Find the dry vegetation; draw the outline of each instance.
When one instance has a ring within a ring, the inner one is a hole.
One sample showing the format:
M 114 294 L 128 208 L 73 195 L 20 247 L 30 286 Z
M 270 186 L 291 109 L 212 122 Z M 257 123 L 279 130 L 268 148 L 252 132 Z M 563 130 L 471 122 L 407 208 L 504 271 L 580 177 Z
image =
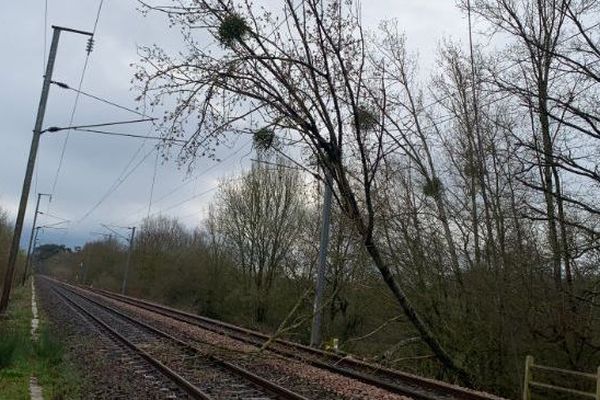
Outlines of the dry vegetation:
M 0 286 L 4 280 L 5 270 L 8 258 L 9 250 L 11 243 L 13 229 L 13 225 L 7 212 L 0 206 Z M 22 278 L 24 261 L 23 252 L 20 252 L 17 259 L 17 266 L 15 274 L 16 277 Z

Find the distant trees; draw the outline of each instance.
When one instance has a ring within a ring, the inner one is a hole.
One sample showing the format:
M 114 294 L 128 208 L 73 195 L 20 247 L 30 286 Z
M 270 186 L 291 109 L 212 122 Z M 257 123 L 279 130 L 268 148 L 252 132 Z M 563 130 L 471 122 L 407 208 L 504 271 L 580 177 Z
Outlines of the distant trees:
M 9 241 L 11 233 L 10 226 L 9 218 L 7 213 L 4 209 L 0 208 L 0 243 L 2 243 L 2 247 L 0 247 L 0 254 L 2 258 L 6 257 L 6 252 L 7 250 L 4 245 Z
M 84 245 L 75 264 L 79 273 L 80 265 L 82 261 L 84 270 L 80 272 L 80 280 L 85 279 L 85 283 L 110 289 L 116 291 L 120 291 L 124 268 L 126 260 L 126 250 L 123 244 L 118 241 L 113 235 L 105 239 L 89 242 Z
M 172 289 L 169 284 L 173 275 L 177 275 L 182 272 L 180 266 L 189 253 L 193 238 L 181 222 L 174 219 L 162 216 L 151 219 L 145 219 L 138 231 L 134 245 L 134 266 L 139 266 L 130 271 L 137 281 L 150 293 L 155 293 L 159 292 L 167 295 Z M 175 300 L 170 296 L 175 296 L 174 292 L 168 295 L 170 300 Z
M 255 163 L 247 174 L 238 179 L 234 179 L 222 184 L 210 215 L 211 221 L 208 223 L 216 229 L 211 233 L 220 236 L 224 247 L 235 264 L 241 271 L 247 282 L 252 282 L 255 295 L 255 306 L 256 320 L 261 323 L 265 319 L 267 301 L 276 278 L 286 275 L 291 276 L 294 271 L 286 270 L 297 268 L 293 260 L 297 247 L 297 241 L 303 229 L 305 197 L 300 175 L 297 171 L 283 164 L 284 160 L 280 160 L 272 166 Z
M 598 192 L 600 188 L 596 173 L 599 165 L 596 155 L 600 149 L 597 132 L 600 115 L 597 103 L 600 93 L 598 75 L 600 32 L 597 17 L 600 6 L 598 1 L 533 1 L 475 0 L 472 10 L 498 34 L 511 39 L 506 50 L 502 53 L 503 61 L 489 67 L 484 75 L 488 90 L 500 92 L 511 100 L 513 114 L 522 118 L 510 131 L 507 141 L 520 151 L 514 159 L 522 166 L 512 174 L 520 184 L 529 189 L 530 197 L 524 200 L 527 206 L 524 217 L 529 220 L 543 223 L 547 246 L 541 250 L 542 260 L 551 266 L 556 298 L 549 304 L 554 316 L 534 328 L 536 334 L 548 341 L 562 343 L 561 349 L 573 367 L 580 368 L 589 362 L 588 356 L 599 351 L 594 338 L 589 335 L 589 330 L 594 323 L 592 318 L 582 317 L 590 313 L 590 303 L 581 300 L 583 293 L 589 290 L 589 279 L 580 267 L 591 255 L 588 250 L 598 247 Z
M 6 266 L 14 227 L 9 215 L 7 211 L 0 204 L 0 277 L 4 277 L 3 271 Z M 23 276 L 25 256 L 23 249 L 18 254 L 15 275 L 13 276 L 18 277 Z

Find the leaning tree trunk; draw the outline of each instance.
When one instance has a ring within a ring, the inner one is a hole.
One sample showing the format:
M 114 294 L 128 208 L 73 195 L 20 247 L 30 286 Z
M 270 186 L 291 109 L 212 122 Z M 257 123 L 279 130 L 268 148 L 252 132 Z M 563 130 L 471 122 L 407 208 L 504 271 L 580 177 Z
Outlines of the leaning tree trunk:
M 458 366 L 441 344 L 436 338 L 417 312 L 394 277 L 390 269 L 384 261 L 378 248 L 371 235 L 367 235 L 367 237 L 363 237 L 365 247 L 371 258 L 380 272 L 384 281 L 395 297 L 405 314 L 419 333 L 422 339 L 434 353 L 439 361 L 449 370 L 455 373 L 461 383 L 466 386 L 472 387 L 473 383 L 469 374 L 462 368 Z
M 381 275 L 384 281 L 407 317 L 418 332 L 421 338 L 427 345 L 446 369 L 455 374 L 459 381 L 465 386 L 472 387 L 474 382 L 468 372 L 458 365 L 437 339 L 410 301 L 396 280 L 389 267 L 382 257 L 381 252 L 373 237 L 373 218 L 372 211 L 369 207 L 369 223 L 365 223 L 364 215 L 360 209 L 353 191 L 343 172 L 345 168 L 341 165 L 329 165 L 330 169 L 336 172 L 339 179 L 337 182 L 340 190 L 340 196 L 343 203 L 342 208 L 349 220 L 353 221 L 368 253 Z M 366 189 L 365 194 L 370 197 L 370 190 Z

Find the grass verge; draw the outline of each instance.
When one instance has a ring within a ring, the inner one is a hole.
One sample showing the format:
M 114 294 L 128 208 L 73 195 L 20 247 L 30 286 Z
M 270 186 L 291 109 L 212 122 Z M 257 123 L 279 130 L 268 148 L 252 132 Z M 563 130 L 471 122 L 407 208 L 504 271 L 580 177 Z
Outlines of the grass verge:
M 14 289 L 6 317 L 0 321 L 0 400 L 29 400 L 29 381 L 31 376 L 35 376 L 42 387 L 44 400 L 80 399 L 79 380 L 75 368 L 65 356 L 63 344 L 52 333 L 44 316 L 40 313 L 39 337 L 37 341 L 33 341 L 30 334 L 30 325 L 32 316 L 31 305 L 31 284 L 24 287 L 18 287 Z

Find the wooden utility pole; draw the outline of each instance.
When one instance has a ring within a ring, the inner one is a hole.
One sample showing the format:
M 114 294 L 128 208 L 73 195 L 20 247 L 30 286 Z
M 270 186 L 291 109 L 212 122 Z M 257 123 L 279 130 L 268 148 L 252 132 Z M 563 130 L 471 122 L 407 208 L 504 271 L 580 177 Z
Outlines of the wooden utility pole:
M 40 100 L 38 107 L 37 113 L 24 181 L 16 220 L 6 269 L 4 279 L 2 293 L 0 297 L 0 315 L 5 314 L 7 309 L 14 276 L 16 262 L 20 246 L 20 241 L 26 209 L 33 175 L 46 107 L 51 80 L 57 52 L 60 35 L 62 31 L 66 31 L 90 36 L 93 36 L 92 33 L 80 31 L 62 27 L 52 26 L 53 30 L 53 35 L 44 78 Z
M 39 208 L 41 196 L 49 196 L 51 200 L 52 195 L 50 194 L 38 193 L 38 197 L 37 199 L 35 212 L 32 226 L 31 231 L 29 242 L 27 255 L 25 263 L 24 271 L 22 281 L 22 286 L 24 286 L 26 282 L 28 270 L 30 263 L 32 249 L 32 245 L 34 240 L 34 234 L 36 228 L 37 216 L 39 212 Z

